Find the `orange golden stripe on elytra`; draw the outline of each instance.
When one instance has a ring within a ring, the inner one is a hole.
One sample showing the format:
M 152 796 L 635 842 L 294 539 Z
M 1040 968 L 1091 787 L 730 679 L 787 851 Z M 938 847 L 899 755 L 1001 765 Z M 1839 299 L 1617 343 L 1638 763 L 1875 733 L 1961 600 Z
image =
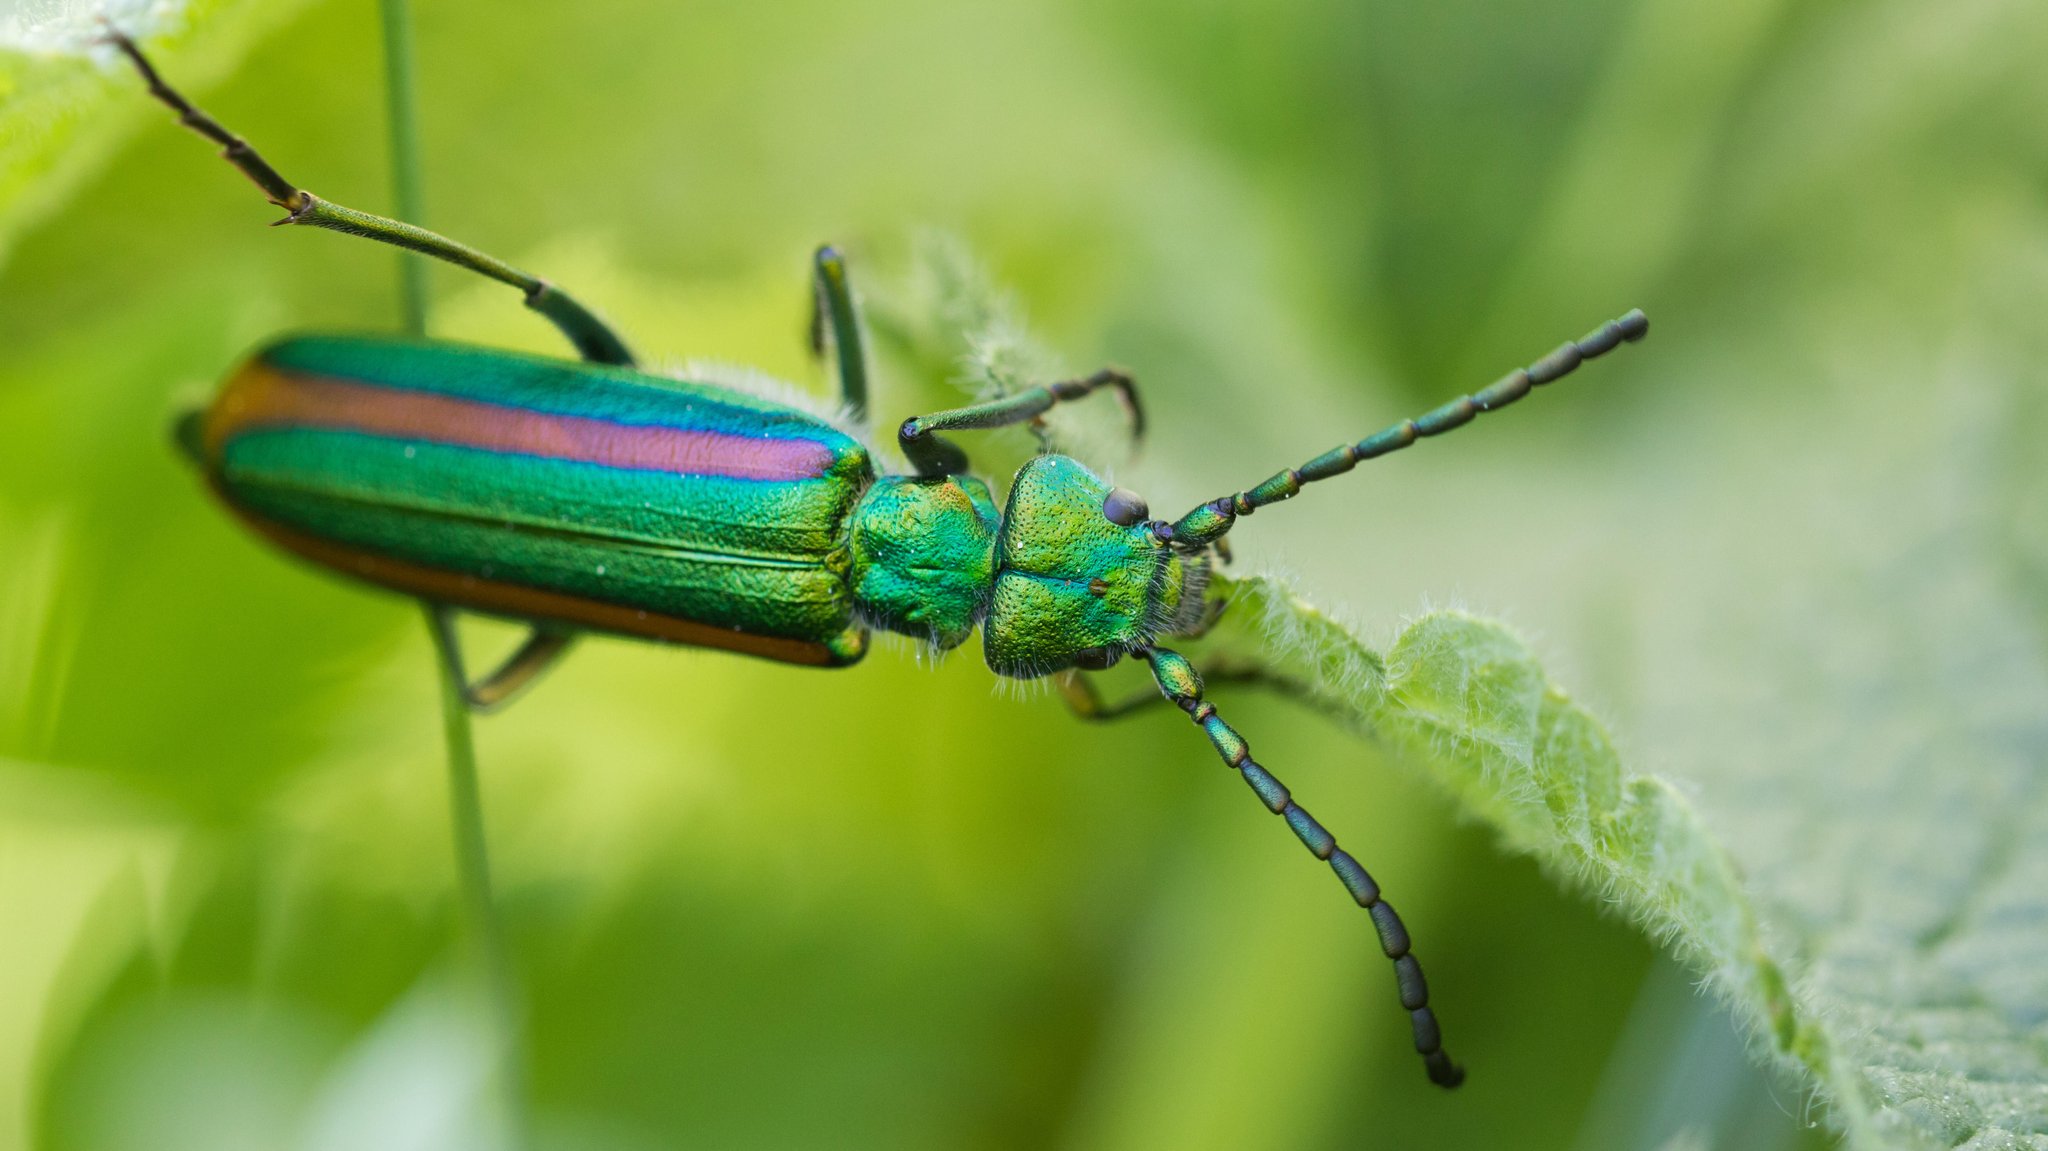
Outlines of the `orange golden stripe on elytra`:
M 857 660 L 865 648 L 865 634 L 857 630 L 843 653 L 823 643 L 747 633 L 671 616 L 404 562 L 370 554 L 289 529 L 235 507 L 239 518 L 283 548 L 319 564 L 389 588 L 439 602 L 526 619 L 541 619 L 690 646 L 714 648 L 805 666 L 840 666 Z
M 325 428 L 635 470 L 771 481 L 805 480 L 825 476 L 836 460 L 830 448 L 810 438 L 768 438 L 697 429 L 641 424 L 551 412 L 439 394 L 279 370 L 259 361 L 250 363 L 232 379 L 206 418 L 205 443 L 209 458 L 219 461 L 224 444 L 239 433 L 267 428 Z

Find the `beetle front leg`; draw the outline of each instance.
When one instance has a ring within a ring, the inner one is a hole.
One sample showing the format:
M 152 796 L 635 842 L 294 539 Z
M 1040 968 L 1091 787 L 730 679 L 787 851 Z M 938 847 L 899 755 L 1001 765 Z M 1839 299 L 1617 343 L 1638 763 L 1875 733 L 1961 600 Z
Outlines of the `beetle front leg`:
M 1077 718 L 1089 721 L 1107 721 L 1121 718 L 1151 705 L 1166 702 L 1157 692 L 1142 692 L 1112 703 L 1104 699 L 1099 688 L 1089 674 L 1078 669 L 1069 669 L 1053 675 L 1054 684 L 1062 699 Z
M 1171 701 L 1155 690 L 1138 690 L 1119 700 L 1111 701 L 1104 698 L 1092 672 L 1069 669 L 1051 676 L 1060 697 L 1077 718 L 1091 722 L 1111 722 Z M 1214 659 L 1203 664 L 1199 673 L 1205 684 L 1225 683 L 1269 690 L 1300 702 L 1300 685 L 1257 664 L 1226 659 Z
M 1126 410 L 1134 439 L 1142 437 L 1146 421 L 1133 377 L 1114 368 L 1101 370 L 1090 376 L 1034 387 L 1015 394 L 906 420 L 898 430 L 899 447 L 921 476 L 936 477 L 965 471 L 968 463 L 962 450 L 934 433 L 969 430 L 988 430 L 1031 422 L 1057 404 L 1077 400 L 1104 388 L 1114 391 Z

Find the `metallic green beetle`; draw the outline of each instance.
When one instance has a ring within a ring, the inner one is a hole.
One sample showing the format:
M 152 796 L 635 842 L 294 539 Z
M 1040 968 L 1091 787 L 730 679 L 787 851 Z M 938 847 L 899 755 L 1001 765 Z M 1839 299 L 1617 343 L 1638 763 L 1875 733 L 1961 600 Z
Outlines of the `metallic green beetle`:
M 527 621 L 533 634 L 501 667 L 464 689 L 477 709 L 502 703 L 588 630 L 714 647 L 792 663 L 836 667 L 858 662 L 877 627 L 951 650 L 980 630 L 987 666 L 1005 677 L 1054 677 L 1082 715 L 1110 716 L 1083 675 L 1133 655 L 1147 663 L 1162 693 L 1203 729 L 1218 753 L 1371 914 L 1431 1081 L 1454 1088 L 1464 1071 L 1448 1057 L 1405 926 L 1362 868 L 1250 753 L 1245 740 L 1219 717 L 1193 664 L 1160 641 L 1199 634 L 1215 617 L 1204 588 L 1234 520 L 1382 455 L 1506 405 L 1648 331 L 1636 310 L 1481 390 L 1166 521 L 1065 454 L 1043 453 L 1019 469 L 1001 509 L 959 449 L 938 434 L 1029 423 L 1055 405 L 1105 389 L 1120 397 L 1138 433 L 1143 417 L 1132 379 L 1114 369 L 903 422 L 896 439 L 914 474 L 883 476 L 857 434 L 822 416 L 716 384 L 642 374 L 620 337 L 555 286 L 423 229 L 328 203 L 288 182 L 251 148 L 166 86 L 132 42 L 111 35 L 157 96 L 290 214 L 278 223 L 317 226 L 418 250 L 514 286 L 578 348 L 580 363 L 443 343 L 325 335 L 286 339 L 257 352 L 207 409 L 183 420 L 179 436 L 225 504 L 264 536 L 320 565 L 427 600 L 448 640 L 457 609 Z M 816 254 L 817 351 L 834 351 L 847 413 L 863 418 L 868 390 L 860 327 L 842 259 L 829 247 Z

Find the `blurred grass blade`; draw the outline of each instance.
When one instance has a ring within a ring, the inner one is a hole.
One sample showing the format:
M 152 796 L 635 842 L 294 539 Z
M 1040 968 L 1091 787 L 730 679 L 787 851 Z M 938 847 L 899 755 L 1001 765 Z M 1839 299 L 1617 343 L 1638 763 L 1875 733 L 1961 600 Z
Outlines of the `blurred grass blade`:
M 34 754 L 46 747 L 70 659 L 75 617 L 63 610 L 67 585 L 64 524 L 55 517 L 23 526 L 4 518 L 5 508 L 0 506 L 0 553 L 10 557 L 5 569 L 0 569 L 0 747 L 21 754 Z

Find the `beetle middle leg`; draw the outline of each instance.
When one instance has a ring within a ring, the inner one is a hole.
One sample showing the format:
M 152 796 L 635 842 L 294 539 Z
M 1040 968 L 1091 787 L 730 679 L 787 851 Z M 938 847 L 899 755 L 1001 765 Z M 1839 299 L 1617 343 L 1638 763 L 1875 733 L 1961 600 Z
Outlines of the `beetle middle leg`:
M 1145 421 L 1134 378 L 1119 369 L 1105 368 L 1090 376 L 1043 385 L 969 406 L 947 410 L 906 420 L 898 430 L 899 447 L 919 474 L 929 478 L 966 471 L 967 461 L 964 451 L 934 433 L 950 431 L 987 430 L 1031 422 L 1057 404 L 1079 399 L 1106 388 L 1114 392 L 1126 410 L 1134 439 L 1142 437 Z
M 816 250 L 813 267 L 813 305 L 810 335 L 812 354 L 821 357 L 829 350 L 834 354 L 843 403 L 856 421 L 864 424 L 867 418 L 868 377 L 861 323 L 843 256 L 828 244 Z

